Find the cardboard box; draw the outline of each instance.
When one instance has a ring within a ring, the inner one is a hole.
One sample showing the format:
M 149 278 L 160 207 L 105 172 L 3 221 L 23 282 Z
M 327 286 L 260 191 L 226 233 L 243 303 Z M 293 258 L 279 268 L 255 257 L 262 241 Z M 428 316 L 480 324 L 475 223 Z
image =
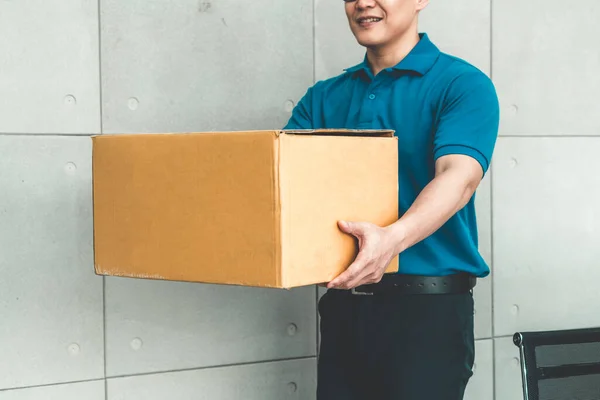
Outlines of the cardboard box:
M 381 226 L 392 223 L 398 218 L 398 171 L 397 140 L 391 131 L 318 130 L 314 131 L 273 131 L 106 135 L 93 136 L 93 194 L 95 270 L 97 274 L 155 279 L 280 288 L 291 288 L 330 281 L 348 267 L 357 253 L 357 244 L 353 237 L 340 231 L 337 222 L 341 220 L 372 222 Z M 398 271 L 398 257 L 390 265 L 387 272 Z

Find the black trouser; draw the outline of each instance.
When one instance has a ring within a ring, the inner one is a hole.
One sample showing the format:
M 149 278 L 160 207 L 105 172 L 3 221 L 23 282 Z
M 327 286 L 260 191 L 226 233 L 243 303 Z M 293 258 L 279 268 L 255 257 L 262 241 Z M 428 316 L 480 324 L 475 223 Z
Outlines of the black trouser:
M 474 359 L 473 306 L 472 292 L 462 294 L 410 295 L 389 292 L 368 296 L 353 295 L 349 291 L 329 290 L 322 298 L 319 304 L 321 319 L 321 345 L 318 370 L 318 400 L 462 400 L 467 382 L 471 376 Z

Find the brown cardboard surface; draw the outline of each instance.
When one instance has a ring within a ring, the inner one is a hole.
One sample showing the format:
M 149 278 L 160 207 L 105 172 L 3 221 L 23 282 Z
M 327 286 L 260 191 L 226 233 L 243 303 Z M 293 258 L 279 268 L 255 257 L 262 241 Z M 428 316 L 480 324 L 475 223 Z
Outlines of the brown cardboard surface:
M 350 236 L 340 231 L 337 224 L 337 220 L 366 221 L 382 225 L 392 224 L 398 217 L 398 184 L 397 146 L 394 140 L 374 140 L 370 137 L 356 137 L 306 136 L 287 135 L 281 137 L 281 185 L 283 260 L 283 282 L 285 286 L 297 286 L 330 281 L 342 272 L 353 261 L 357 250 L 355 240 Z
M 94 240 L 95 269 L 98 274 L 143 278 L 286 288 L 328 281 L 344 270 L 356 254 L 356 242 L 337 228 L 338 219 L 369 221 L 380 225 L 392 223 L 397 217 L 397 143 L 392 131 L 370 131 L 328 130 L 324 131 L 266 131 L 163 134 L 103 135 L 93 137 Z M 397 270 L 397 258 L 390 267 L 389 272 Z

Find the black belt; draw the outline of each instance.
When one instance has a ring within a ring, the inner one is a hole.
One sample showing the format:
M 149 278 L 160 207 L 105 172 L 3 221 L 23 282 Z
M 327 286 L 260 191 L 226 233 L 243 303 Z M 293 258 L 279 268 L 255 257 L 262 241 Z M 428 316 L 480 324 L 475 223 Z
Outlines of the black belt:
M 446 276 L 427 276 L 396 274 L 386 274 L 379 283 L 359 286 L 350 292 L 355 295 L 371 295 L 381 293 L 388 293 L 411 294 L 415 295 L 422 294 L 454 294 L 467 293 L 475 287 L 476 283 L 476 277 L 470 274 L 464 273 L 459 273 Z

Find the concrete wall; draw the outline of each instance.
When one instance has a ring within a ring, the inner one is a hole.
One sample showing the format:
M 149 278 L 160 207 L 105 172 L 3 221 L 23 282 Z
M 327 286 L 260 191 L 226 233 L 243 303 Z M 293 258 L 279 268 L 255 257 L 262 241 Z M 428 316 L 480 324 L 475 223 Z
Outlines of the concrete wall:
M 65 400 L 198 399 L 314 399 L 317 344 L 316 288 L 283 291 L 97 277 L 93 274 L 90 135 L 102 133 L 281 128 L 296 102 L 309 85 L 361 60 L 363 55 L 347 28 L 341 1 L 317 0 L 240 1 L 92 0 L 0 0 L 0 346 L 0 400 Z M 516 330 L 568 328 L 600 325 L 597 288 L 600 229 L 600 160 L 600 104 L 595 97 L 600 88 L 600 55 L 596 41 L 600 8 L 596 0 L 583 0 L 569 7 L 559 0 L 433 1 L 422 17 L 422 27 L 444 51 L 463 57 L 491 75 L 497 86 L 502 107 L 501 135 L 490 173 L 478 193 L 481 251 L 493 267 L 493 274 L 476 288 L 477 356 L 475 376 L 468 389 L 468 400 L 517 400 L 520 395 L 519 365 L 511 336 Z

